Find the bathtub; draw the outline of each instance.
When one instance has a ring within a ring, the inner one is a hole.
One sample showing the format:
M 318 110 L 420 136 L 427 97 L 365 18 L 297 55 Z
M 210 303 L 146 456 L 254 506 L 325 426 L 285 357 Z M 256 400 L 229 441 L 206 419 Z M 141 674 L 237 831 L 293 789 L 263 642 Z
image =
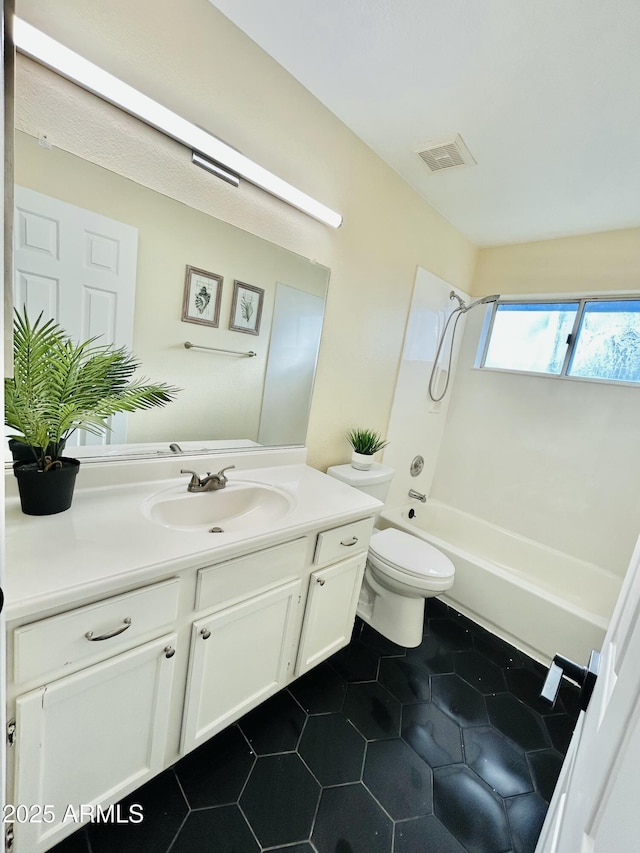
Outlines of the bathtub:
M 438 501 L 430 499 L 426 503 L 383 510 L 378 521 L 378 528 L 395 527 L 420 537 L 446 554 L 455 565 L 456 574 L 453 587 L 442 598 L 460 612 L 539 661 L 548 664 L 555 653 L 560 653 L 582 664 L 587 664 L 591 649 L 600 649 L 621 583 L 620 578 L 596 565 L 571 556 L 504 529 Z M 414 518 L 409 517 L 409 510 L 416 512 Z

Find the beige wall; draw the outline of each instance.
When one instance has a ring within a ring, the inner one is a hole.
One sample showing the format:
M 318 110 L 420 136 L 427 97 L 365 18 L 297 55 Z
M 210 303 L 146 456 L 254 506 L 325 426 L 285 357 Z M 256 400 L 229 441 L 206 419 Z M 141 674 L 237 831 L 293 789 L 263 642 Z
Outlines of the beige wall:
M 48 100 L 32 99 L 22 121 L 26 132 L 48 131 L 53 143 L 128 176 L 321 263 L 331 268 L 331 281 L 308 437 L 309 463 L 321 468 L 349 457 L 344 431 L 357 424 L 386 430 L 416 267 L 421 266 L 462 289 L 469 289 L 476 249 L 289 75 L 205 0 L 137 0 L 96 4 L 88 0 L 20 0 L 17 14 L 214 134 L 344 215 L 344 225 L 335 232 L 244 183 L 238 191 L 185 164 L 189 157 L 183 149 L 105 105 L 96 108 L 84 94 L 88 114 L 72 127 L 63 128 L 64 106 L 47 112 Z M 61 80 L 57 92 L 63 103 L 73 87 Z M 40 74 L 34 63 L 23 62 L 29 76 Z
M 640 286 L 640 228 L 636 228 L 514 245 L 479 249 L 472 291 L 478 296 L 498 292 L 505 294 L 550 294 L 610 291 L 637 291 Z
M 640 388 L 473 369 L 482 323 L 482 308 L 469 313 L 432 495 L 499 525 L 601 565 L 622 576 L 640 529 L 640 455 L 636 452 L 640 419 Z M 522 245 L 480 250 L 472 291 L 477 294 L 549 294 L 571 292 L 640 291 L 640 228 Z

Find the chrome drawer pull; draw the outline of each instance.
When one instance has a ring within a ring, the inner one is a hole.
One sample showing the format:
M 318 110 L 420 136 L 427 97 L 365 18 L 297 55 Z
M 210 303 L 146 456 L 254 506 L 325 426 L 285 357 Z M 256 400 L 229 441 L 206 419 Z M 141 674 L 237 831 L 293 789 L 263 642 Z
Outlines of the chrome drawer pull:
M 110 639 L 119 635 L 131 627 L 132 621 L 130 617 L 124 618 L 124 624 L 114 630 L 98 636 L 94 636 L 92 631 L 86 632 L 85 637 L 91 641 L 101 641 Z
M 358 538 L 354 535 L 350 541 L 344 541 L 344 540 L 340 542 L 341 545 L 346 547 L 350 547 L 358 543 Z

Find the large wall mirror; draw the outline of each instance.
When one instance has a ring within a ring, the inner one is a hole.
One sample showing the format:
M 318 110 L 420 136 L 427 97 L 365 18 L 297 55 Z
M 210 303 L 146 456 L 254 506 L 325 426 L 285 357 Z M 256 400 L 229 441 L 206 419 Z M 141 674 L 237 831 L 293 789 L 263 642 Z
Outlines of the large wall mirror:
M 110 333 L 115 326 L 129 331 L 132 348 L 145 376 L 182 387 L 179 398 L 167 407 L 129 415 L 126 424 L 109 436 L 110 446 L 91 446 L 83 436 L 76 455 L 103 457 L 123 454 L 169 452 L 172 443 L 189 452 L 243 446 L 304 445 L 329 276 L 327 268 L 213 217 L 200 200 L 216 179 L 191 164 L 190 153 L 145 126 L 139 129 L 143 150 L 156 152 L 154 161 L 144 158 L 131 138 L 135 120 L 37 65 L 18 56 L 15 114 L 14 303 L 29 305 L 29 313 L 55 314 L 63 326 L 79 324 L 83 336 Z M 106 281 L 133 267 L 135 294 L 130 310 Z M 109 159 L 109 146 L 119 147 L 115 161 L 126 165 L 118 171 Z M 188 189 L 195 185 L 194 204 L 189 203 Z M 131 139 L 129 152 L 122 150 L 125 137 Z M 137 159 L 145 160 L 137 180 Z M 93 145 L 97 156 L 82 156 Z M 176 168 L 167 168 L 167 157 L 172 158 Z M 249 302 L 248 316 L 241 309 Z

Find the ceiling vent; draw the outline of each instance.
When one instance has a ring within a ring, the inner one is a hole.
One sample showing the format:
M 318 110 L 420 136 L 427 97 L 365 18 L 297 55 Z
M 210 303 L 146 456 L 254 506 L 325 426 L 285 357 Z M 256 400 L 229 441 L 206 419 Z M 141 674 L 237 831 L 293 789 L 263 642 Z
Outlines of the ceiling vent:
M 436 172 L 463 166 L 475 165 L 476 162 L 460 135 L 428 142 L 417 151 L 418 155 L 432 172 Z

